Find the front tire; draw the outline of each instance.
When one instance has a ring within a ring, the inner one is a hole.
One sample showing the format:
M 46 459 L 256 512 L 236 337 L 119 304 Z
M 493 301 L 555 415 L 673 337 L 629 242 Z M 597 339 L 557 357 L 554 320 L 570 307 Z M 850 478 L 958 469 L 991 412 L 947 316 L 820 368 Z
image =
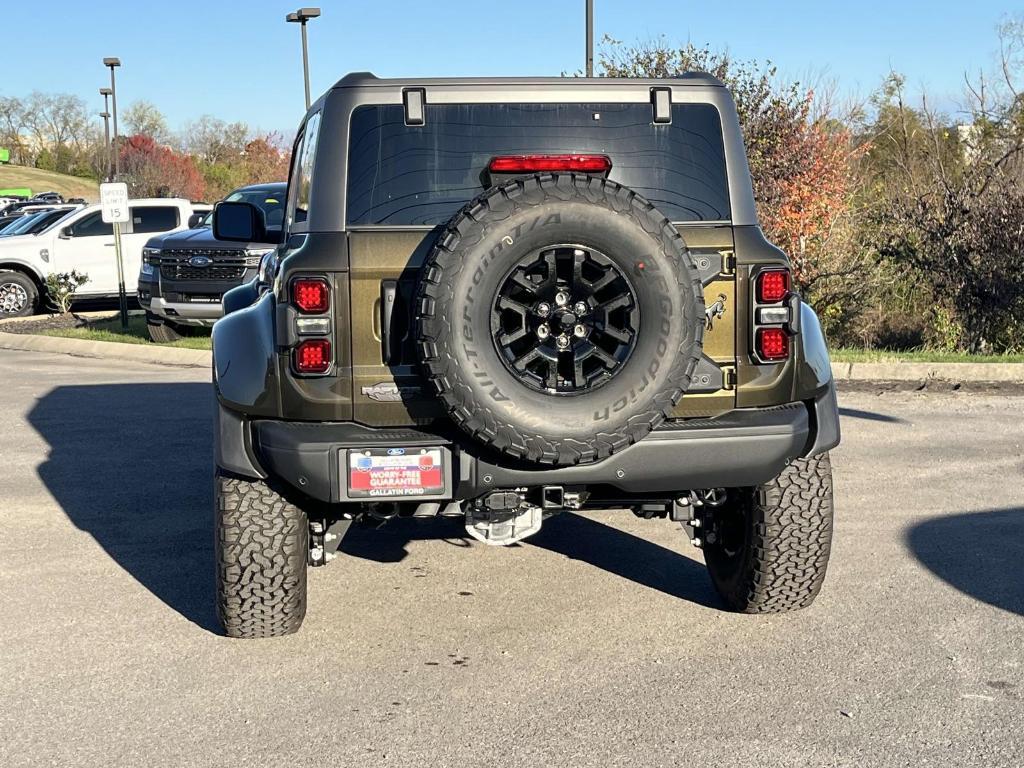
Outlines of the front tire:
M 306 570 L 309 531 L 307 515 L 263 482 L 236 478 L 218 469 L 215 478 L 215 537 L 217 613 L 227 635 L 236 638 L 261 638 L 281 636 L 297 632 L 305 616 L 307 587 Z
M 820 591 L 828 565 L 833 527 L 833 488 L 829 455 L 825 454 L 792 461 L 777 478 L 757 488 L 730 491 L 727 503 L 713 512 L 714 541 L 705 541 L 705 560 L 713 586 L 731 610 L 747 613 L 780 613 L 809 606 Z
M 146 316 L 147 324 L 147 329 L 151 340 L 156 343 L 172 343 L 180 340 L 184 335 L 178 327 L 154 314 L 147 312 Z
M 39 302 L 39 291 L 34 281 L 20 271 L 0 271 L 0 319 L 18 317 L 26 317 L 36 313 Z

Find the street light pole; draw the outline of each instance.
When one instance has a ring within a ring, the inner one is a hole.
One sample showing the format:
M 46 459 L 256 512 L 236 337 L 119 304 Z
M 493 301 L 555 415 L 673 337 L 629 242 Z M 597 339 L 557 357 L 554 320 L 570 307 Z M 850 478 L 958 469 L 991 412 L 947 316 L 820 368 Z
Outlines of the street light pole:
M 110 181 L 111 169 L 110 137 L 109 122 L 111 115 L 107 110 L 98 114 L 103 118 L 104 122 L 105 148 L 106 160 L 106 172 L 104 177 L 106 181 Z
M 114 166 L 113 180 L 117 179 L 119 175 L 119 152 L 117 146 L 118 138 L 116 93 L 115 68 L 122 66 L 119 58 L 113 57 L 103 58 L 103 64 L 110 68 L 111 76 L 111 89 L 112 112 L 113 126 L 112 151 Z
M 100 88 L 99 91 L 104 98 L 104 110 L 100 115 L 104 120 L 105 137 L 106 171 L 104 179 L 107 181 L 111 181 L 111 175 L 112 165 L 110 139 L 109 122 L 110 117 L 109 104 L 109 97 L 112 93 L 112 89 L 108 88 Z
M 308 49 L 306 23 L 309 19 L 316 18 L 321 15 L 321 9 L 314 7 L 305 7 L 286 15 L 286 22 L 293 23 L 299 23 L 301 27 L 301 36 L 306 109 L 309 109 L 311 102 L 308 59 Z
M 586 77 L 593 77 L 593 30 L 594 8 L 593 4 L 594 0 L 585 0 L 586 6 Z

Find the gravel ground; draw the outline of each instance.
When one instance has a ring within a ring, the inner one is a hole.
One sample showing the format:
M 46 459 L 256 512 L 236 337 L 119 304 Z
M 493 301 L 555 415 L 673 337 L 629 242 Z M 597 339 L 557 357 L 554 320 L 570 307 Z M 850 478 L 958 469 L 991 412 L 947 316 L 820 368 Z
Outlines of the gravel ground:
M 63 766 L 391 765 L 586 766 L 1020 766 L 1024 752 L 1024 398 L 1012 394 L 864 389 L 842 393 L 844 443 L 833 454 L 837 500 L 836 537 L 829 577 L 815 606 L 793 615 L 757 617 L 726 614 L 711 591 L 701 560 L 674 524 L 613 512 L 555 518 L 523 546 L 499 550 L 469 542 L 455 523 L 411 521 L 350 533 L 345 557 L 311 573 L 309 615 L 300 634 L 276 641 L 238 642 L 218 635 L 212 608 L 210 391 L 207 371 L 108 363 L 45 354 L 0 351 L 3 527 L 0 549 L 0 766 Z

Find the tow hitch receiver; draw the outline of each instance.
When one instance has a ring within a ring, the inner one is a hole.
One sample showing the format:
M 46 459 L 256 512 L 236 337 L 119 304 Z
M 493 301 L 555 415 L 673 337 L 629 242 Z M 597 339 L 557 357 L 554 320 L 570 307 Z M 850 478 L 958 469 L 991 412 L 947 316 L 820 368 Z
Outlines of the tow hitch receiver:
M 507 546 L 518 542 L 540 531 L 543 519 L 542 507 L 527 502 L 523 491 L 493 491 L 466 508 L 466 529 L 470 536 L 489 545 L 498 546 Z

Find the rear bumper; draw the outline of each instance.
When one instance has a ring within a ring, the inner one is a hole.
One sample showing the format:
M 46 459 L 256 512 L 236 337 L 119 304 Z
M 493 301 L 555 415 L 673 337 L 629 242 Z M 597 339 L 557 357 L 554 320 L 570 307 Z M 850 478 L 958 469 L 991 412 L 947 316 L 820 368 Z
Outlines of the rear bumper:
M 375 429 L 352 423 L 291 422 L 275 420 L 247 420 L 220 406 L 217 459 L 220 466 L 245 475 L 278 478 L 316 500 L 333 503 L 347 501 L 340 470 L 348 450 L 371 447 L 440 445 L 451 455 L 451 498 L 468 499 L 495 489 L 549 485 L 604 485 L 629 493 L 668 493 L 699 488 L 754 486 L 776 477 L 791 459 L 823 452 L 839 444 L 839 434 L 834 382 L 830 382 L 814 400 L 766 408 L 738 409 L 715 418 L 665 424 L 632 446 L 601 462 L 571 467 L 545 467 L 501 460 L 457 435 L 441 435 L 414 429 Z

